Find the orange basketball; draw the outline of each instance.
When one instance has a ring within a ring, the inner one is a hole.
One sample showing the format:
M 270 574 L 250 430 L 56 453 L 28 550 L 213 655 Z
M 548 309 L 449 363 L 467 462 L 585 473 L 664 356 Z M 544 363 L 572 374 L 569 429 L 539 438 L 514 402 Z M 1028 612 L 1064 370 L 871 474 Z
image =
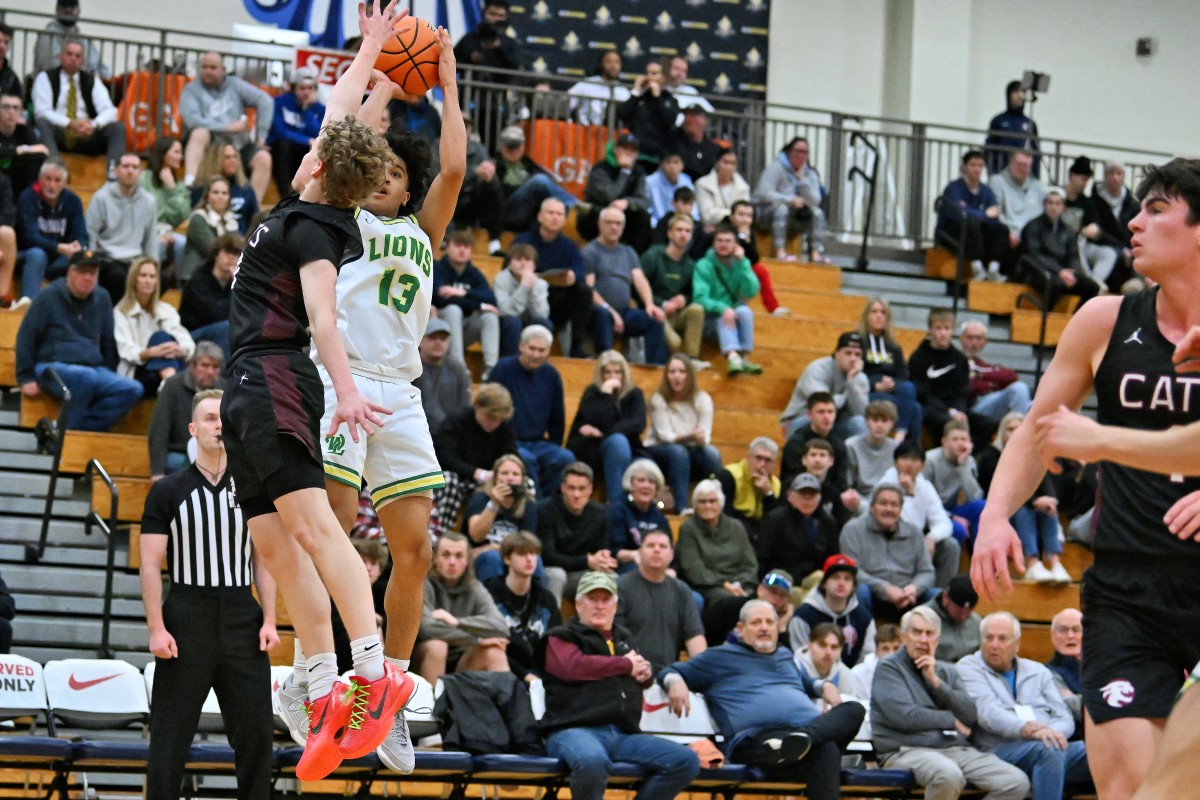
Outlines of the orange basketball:
M 440 46 L 436 30 L 429 22 L 410 16 L 405 16 L 394 24 L 396 35 L 384 45 L 375 63 L 375 68 L 381 71 L 409 95 L 422 95 L 438 85 L 438 67 L 440 55 Z

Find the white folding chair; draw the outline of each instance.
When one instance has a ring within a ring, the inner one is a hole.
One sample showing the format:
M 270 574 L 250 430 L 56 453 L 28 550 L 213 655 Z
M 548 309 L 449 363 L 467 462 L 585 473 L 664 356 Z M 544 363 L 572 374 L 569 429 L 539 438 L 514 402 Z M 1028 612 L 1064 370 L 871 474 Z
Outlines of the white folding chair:
M 135 666 L 124 661 L 104 659 L 67 659 L 47 662 L 44 672 L 46 690 L 51 712 L 56 718 L 70 725 L 88 728 L 121 728 L 136 723 L 145 723 L 149 715 L 149 706 L 144 678 Z
M 717 732 L 703 696 L 694 692 L 690 693 L 690 711 L 685 717 L 678 717 L 670 711 L 668 694 L 656 684 L 644 690 L 642 713 L 640 727 L 642 731 L 685 744 L 698 739 L 710 737 Z
M 201 714 L 198 724 L 198 731 L 203 734 L 218 733 L 224 732 L 224 723 L 218 699 L 214 689 L 210 688 L 201 709 Z M 147 696 L 150 701 L 153 697 L 153 683 L 156 670 L 156 662 L 149 662 L 143 671 Z

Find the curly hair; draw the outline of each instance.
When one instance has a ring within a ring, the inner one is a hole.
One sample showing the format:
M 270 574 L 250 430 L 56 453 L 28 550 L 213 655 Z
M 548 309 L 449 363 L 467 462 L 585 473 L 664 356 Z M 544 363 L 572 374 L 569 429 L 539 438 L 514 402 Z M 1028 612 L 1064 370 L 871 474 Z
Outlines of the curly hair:
M 392 153 L 404 163 L 408 178 L 409 202 L 399 208 L 398 216 L 404 216 L 415 213 L 420 210 L 432 180 L 433 157 L 429 142 L 414 135 L 411 131 L 393 128 L 384 135 L 386 142 Z
M 388 155 L 385 142 L 379 134 L 363 125 L 352 115 L 341 120 L 327 124 L 322 131 L 317 148 L 317 157 L 324 166 L 324 195 L 328 204 L 335 207 L 348 208 L 360 203 L 383 184 Z

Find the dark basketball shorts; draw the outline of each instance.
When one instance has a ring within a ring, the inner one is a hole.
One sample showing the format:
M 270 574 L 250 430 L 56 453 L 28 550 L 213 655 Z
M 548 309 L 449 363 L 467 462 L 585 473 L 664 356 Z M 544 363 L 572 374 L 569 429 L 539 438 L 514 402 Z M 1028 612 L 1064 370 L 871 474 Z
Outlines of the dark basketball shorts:
M 223 439 L 226 447 L 228 468 L 234 481 L 235 495 L 246 519 L 275 512 L 275 499 L 301 489 L 325 487 L 325 478 L 320 449 L 320 423 L 324 407 L 323 388 L 315 367 L 308 355 L 296 352 L 241 356 L 227 367 L 226 386 L 221 408 Z
M 1081 597 L 1083 616 L 1083 701 L 1094 722 L 1100 723 L 1119 718 L 1167 718 L 1187 673 L 1200 661 L 1200 598 L 1196 591 L 1197 573 L 1159 567 L 1091 568 L 1083 579 Z

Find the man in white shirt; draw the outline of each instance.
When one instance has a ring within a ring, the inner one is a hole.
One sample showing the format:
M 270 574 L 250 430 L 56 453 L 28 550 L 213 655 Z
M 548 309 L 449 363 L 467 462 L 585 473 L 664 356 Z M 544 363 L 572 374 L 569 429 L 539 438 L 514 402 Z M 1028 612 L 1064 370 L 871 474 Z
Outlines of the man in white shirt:
M 84 46 L 79 39 L 65 39 L 59 58 L 60 66 L 40 73 L 35 78 L 32 94 L 36 124 L 42 139 L 53 157 L 62 151 L 93 155 L 105 152 L 111 180 L 114 166 L 125 148 L 125 131 L 106 88 L 93 72 L 83 70 Z

